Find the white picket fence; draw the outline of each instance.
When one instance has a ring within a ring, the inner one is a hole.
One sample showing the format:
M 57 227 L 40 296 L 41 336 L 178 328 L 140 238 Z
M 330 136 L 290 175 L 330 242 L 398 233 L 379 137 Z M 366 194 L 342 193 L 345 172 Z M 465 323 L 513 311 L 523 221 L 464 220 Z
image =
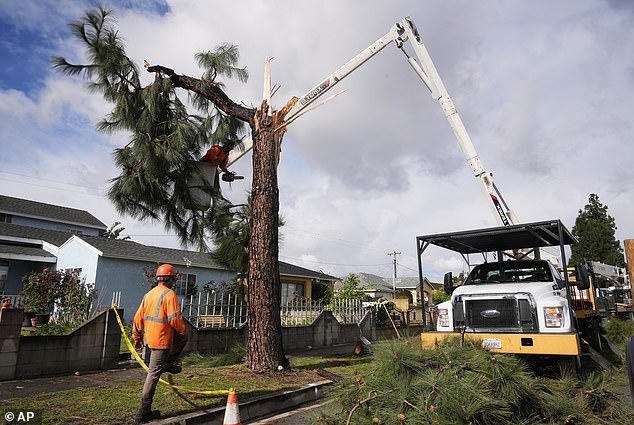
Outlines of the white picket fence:
M 181 297 L 180 303 L 183 314 L 190 322 L 199 328 L 238 328 L 245 324 L 247 320 L 248 305 L 240 297 L 230 294 L 220 296 L 216 293 L 212 294 L 208 293 L 199 293 L 197 297 L 192 296 L 188 297 Z
M 183 316 L 198 328 L 238 328 L 247 323 L 248 304 L 239 297 L 231 294 L 221 295 L 217 293 L 200 293 L 196 296 L 179 296 L 179 302 Z M 281 324 L 286 327 L 297 326 L 308 326 L 325 310 L 330 310 L 341 324 L 358 324 L 364 316 L 366 311 L 361 301 L 353 300 L 334 300 L 330 303 L 324 303 L 307 299 L 295 299 L 281 305 Z M 118 291 L 113 293 L 111 305 L 120 305 L 121 293 Z
M 308 299 L 295 299 L 281 306 L 281 317 L 283 326 L 303 326 L 310 325 L 319 315 L 323 311 L 330 310 L 341 324 L 359 323 L 362 319 L 365 313 L 365 309 L 362 302 L 357 300 L 334 300 L 328 304 Z
M 181 300 L 181 308 L 184 316 L 193 324 L 200 328 L 238 328 L 245 324 L 247 320 L 248 304 L 238 297 L 230 294 L 223 296 L 216 294 L 205 294 L 199 293 L 197 297 L 192 296 Z M 330 310 L 340 323 L 344 324 L 359 323 L 366 312 L 361 301 L 351 300 L 334 301 L 329 304 L 322 303 L 308 299 L 296 299 L 280 305 L 281 324 L 286 327 L 295 326 L 308 326 L 317 318 L 322 311 Z

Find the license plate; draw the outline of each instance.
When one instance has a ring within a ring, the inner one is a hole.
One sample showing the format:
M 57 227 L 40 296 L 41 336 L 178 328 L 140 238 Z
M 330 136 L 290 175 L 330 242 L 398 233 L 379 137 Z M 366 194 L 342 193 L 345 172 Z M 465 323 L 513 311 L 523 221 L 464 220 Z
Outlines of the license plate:
M 483 348 L 496 349 L 500 349 L 502 348 L 502 344 L 501 339 L 495 338 L 484 338 L 482 342 L 482 346 Z

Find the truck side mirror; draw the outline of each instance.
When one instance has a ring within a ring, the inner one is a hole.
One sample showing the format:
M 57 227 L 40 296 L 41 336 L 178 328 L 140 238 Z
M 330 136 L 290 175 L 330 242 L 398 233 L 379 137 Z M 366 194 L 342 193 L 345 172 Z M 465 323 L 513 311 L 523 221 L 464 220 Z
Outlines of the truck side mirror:
M 590 288 L 590 279 L 588 271 L 585 265 L 581 264 L 575 265 L 575 271 L 576 285 L 579 290 L 584 290 Z
M 449 295 L 451 295 L 454 289 L 452 272 L 447 272 L 444 276 L 444 291 Z

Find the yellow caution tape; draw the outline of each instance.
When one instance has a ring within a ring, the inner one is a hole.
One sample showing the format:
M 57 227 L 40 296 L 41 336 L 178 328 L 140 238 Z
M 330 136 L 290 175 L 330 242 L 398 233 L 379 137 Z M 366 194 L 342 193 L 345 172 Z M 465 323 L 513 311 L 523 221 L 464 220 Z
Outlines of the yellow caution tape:
M 141 366 L 144 370 L 148 371 L 148 367 L 138 353 L 131 342 L 126 333 L 122 322 L 117 310 L 117 306 L 113 306 L 114 311 L 123 336 L 127 346 L 130 352 Z M 210 395 L 224 395 L 229 394 L 230 390 L 221 390 L 205 391 L 193 390 L 172 384 L 162 379 L 159 379 L 160 382 L 173 388 L 182 391 L 192 393 Z

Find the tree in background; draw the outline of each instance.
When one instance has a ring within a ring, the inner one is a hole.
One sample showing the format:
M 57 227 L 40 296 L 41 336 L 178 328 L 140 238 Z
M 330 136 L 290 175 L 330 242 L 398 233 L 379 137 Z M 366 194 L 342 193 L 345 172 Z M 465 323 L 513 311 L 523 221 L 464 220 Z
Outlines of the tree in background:
M 452 277 L 452 280 L 455 285 L 461 285 L 464 283 L 465 279 L 465 275 L 464 271 L 462 271 L 456 276 Z
M 327 304 L 330 303 L 333 296 L 333 292 L 331 288 L 328 284 L 322 282 L 316 279 L 313 279 L 312 284 L 312 289 L 311 298 L 316 301 Z
M 91 90 L 102 94 L 105 100 L 114 104 L 112 112 L 98 124 L 98 129 L 105 132 L 125 131 L 131 134 L 130 141 L 124 146 L 115 150 L 115 162 L 122 174 L 113 179 L 108 195 L 120 212 L 142 219 L 161 219 L 167 229 L 175 231 L 184 245 L 197 244 L 200 250 L 206 250 L 206 239 L 215 216 L 212 209 L 201 211 L 188 187 L 188 181 L 200 174 L 197 161 L 209 145 L 221 146 L 226 153 L 238 145 L 249 127 L 253 140 L 253 171 L 248 270 L 249 320 L 247 349 L 250 369 L 261 372 L 290 368 L 282 347 L 280 310 L 281 290 L 278 259 L 278 230 L 279 192 L 277 178 L 277 167 L 283 134 L 286 130 L 284 117 L 297 101 L 294 97 L 281 111 L 272 111 L 266 99 L 258 109 L 243 106 L 233 101 L 225 92 L 221 78 L 236 78 L 243 82 L 247 80 L 248 72 L 237 66 L 239 55 L 237 47 L 226 43 L 211 51 L 196 53 L 195 59 L 203 71 L 200 78 L 177 74 L 172 68 L 145 63 L 147 71 L 154 74 L 154 82 L 142 86 L 137 65 L 127 56 L 121 38 L 110 17 L 111 12 L 100 8 L 86 12 L 84 16 L 70 25 L 71 30 L 85 47 L 88 64 L 74 64 L 61 57 L 53 58 L 53 67 L 69 75 L 82 75 L 88 82 Z M 215 204 L 229 204 L 221 195 L 219 186 L 203 183 L 202 190 L 211 195 Z M 189 100 L 182 101 L 180 97 L 184 92 Z
M 572 246 L 572 254 L 569 262 L 570 266 L 579 263 L 585 260 L 596 261 L 615 266 L 621 267 L 625 267 L 623 252 L 618 240 L 615 239 L 615 232 L 617 228 L 613 217 L 608 214 L 608 207 L 600 202 L 598 195 L 594 194 L 590 194 L 589 199 L 583 210 L 580 210 L 571 233 L 580 241 Z
M 439 303 L 447 301 L 451 299 L 451 295 L 447 294 L 443 289 L 439 289 L 437 290 L 433 290 L 432 293 L 432 304 L 435 305 L 439 304 Z
M 366 294 L 363 292 L 363 288 L 360 281 L 359 276 L 353 273 L 350 273 L 345 277 L 341 283 L 340 289 L 335 292 L 333 299 L 338 300 L 358 300 L 362 301 L 366 298 Z
M 125 229 L 120 221 L 115 221 L 106 231 L 100 232 L 100 236 L 112 239 L 127 240 L 131 239 L 129 235 L 121 237 L 121 234 Z

